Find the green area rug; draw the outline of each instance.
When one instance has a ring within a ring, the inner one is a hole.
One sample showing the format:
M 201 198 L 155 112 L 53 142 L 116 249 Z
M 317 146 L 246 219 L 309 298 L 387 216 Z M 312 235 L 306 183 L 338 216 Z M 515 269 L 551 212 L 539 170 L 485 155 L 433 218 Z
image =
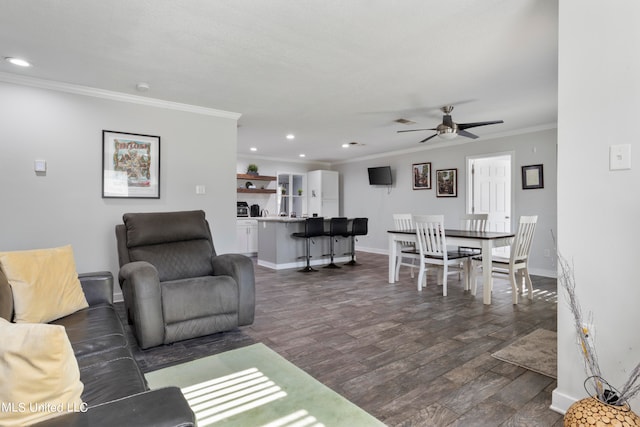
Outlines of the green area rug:
M 553 378 L 557 378 L 557 336 L 556 332 L 543 329 L 537 329 L 531 333 L 520 338 L 509 345 L 493 354 L 492 356 L 503 361 L 514 364 Z
M 200 427 L 209 425 L 220 426 L 264 427 L 313 426 L 347 426 L 354 427 L 384 426 L 381 422 L 295 366 L 261 343 L 144 374 L 151 389 L 174 385 L 181 388 L 195 414 Z

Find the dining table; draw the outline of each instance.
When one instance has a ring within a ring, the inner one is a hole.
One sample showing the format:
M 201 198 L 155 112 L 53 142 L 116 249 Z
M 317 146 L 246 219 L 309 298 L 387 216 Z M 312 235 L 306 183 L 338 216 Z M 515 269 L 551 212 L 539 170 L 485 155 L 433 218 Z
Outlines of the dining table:
M 511 232 L 479 231 L 474 231 L 455 229 L 445 229 L 445 237 L 447 245 L 482 249 L 483 285 L 483 300 L 484 304 L 491 304 L 492 279 L 492 253 L 494 248 L 509 246 L 512 242 L 515 234 Z M 388 282 L 391 284 L 395 283 L 395 273 L 398 251 L 399 253 L 400 242 L 417 242 L 416 230 L 388 230 L 388 235 L 389 271 Z

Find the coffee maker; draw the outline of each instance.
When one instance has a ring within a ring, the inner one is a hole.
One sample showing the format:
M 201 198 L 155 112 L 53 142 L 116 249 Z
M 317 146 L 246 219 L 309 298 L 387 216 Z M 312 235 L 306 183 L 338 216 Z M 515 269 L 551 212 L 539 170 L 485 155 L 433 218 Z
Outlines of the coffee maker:
M 260 209 L 259 205 L 255 204 L 254 204 L 250 206 L 250 216 L 253 217 L 259 217 L 260 215 Z

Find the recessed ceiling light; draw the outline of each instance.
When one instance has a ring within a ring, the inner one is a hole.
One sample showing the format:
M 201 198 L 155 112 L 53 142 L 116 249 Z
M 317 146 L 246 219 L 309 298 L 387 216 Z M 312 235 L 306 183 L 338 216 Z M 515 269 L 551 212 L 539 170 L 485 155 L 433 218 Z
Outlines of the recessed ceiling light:
M 291 134 L 287 134 L 286 137 L 286 139 L 291 140 L 293 140 L 295 137 L 295 135 Z
M 349 144 L 347 143 L 345 143 L 340 146 L 343 148 L 348 148 L 349 146 Z
M 5 57 L 5 60 L 10 63 L 14 65 L 24 67 L 28 67 L 32 65 L 27 61 L 23 59 L 11 57 Z
M 250 150 L 251 151 L 255 152 L 256 150 L 257 152 L 257 148 L 255 147 L 251 147 Z
M 304 154 L 299 154 L 299 157 L 303 158 L 307 156 Z

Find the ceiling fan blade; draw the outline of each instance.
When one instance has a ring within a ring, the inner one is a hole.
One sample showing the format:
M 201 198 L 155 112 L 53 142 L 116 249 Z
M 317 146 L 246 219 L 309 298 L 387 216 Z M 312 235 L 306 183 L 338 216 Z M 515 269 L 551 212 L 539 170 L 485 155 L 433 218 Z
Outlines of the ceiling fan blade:
M 420 131 L 431 130 L 437 130 L 434 128 L 430 128 L 428 129 L 417 129 L 405 130 L 401 130 L 397 131 L 397 133 L 408 132 Z
M 458 129 L 457 135 L 467 137 L 473 139 L 477 139 L 478 137 L 478 136 L 467 131 Z
M 462 130 L 474 127 L 489 125 L 496 124 L 504 123 L 504 121 L 502 120 L 498 120 L 496 121 L 475 122 L 473 123 L 460 123 L 457 125 L 458 129 Z
M 423 143 L 435 137 L 436 135 L 437 137 L 437 133 L 435 134 L 430 136 L 426 138 L 419 142 L 422 143 Z

